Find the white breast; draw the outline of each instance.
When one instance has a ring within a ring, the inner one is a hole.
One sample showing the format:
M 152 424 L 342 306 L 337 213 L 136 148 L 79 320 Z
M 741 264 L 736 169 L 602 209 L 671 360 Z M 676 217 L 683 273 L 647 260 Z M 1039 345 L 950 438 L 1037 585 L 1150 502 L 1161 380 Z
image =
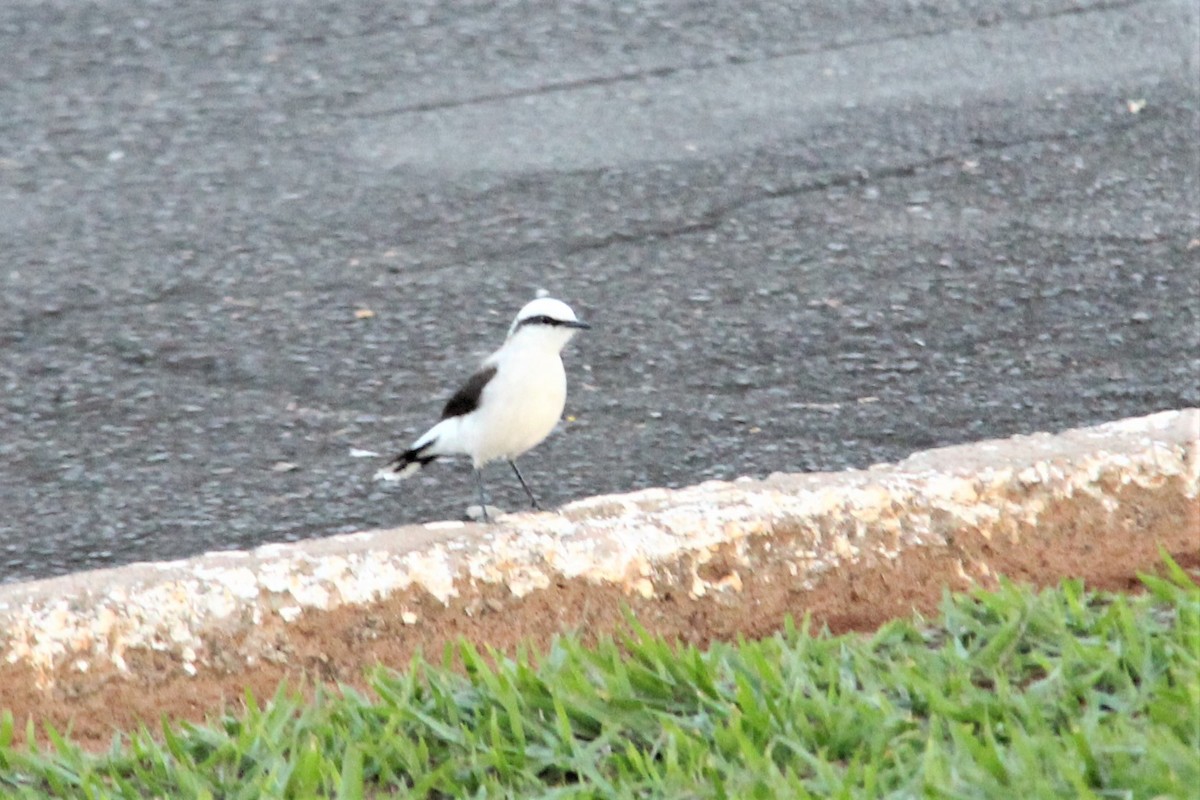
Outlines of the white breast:
M 555 427 L 562 415 L 566 396 L 566 377 L 562 361 L 558 353 L 543 347 L 531 348 L 519 347 L 502 352 L 497 363 L 497 374 L 484 389 L 478 412 L 463 420 L 463 439 L 472 443 L 470 455 L 477 467 L 489 461 L 502 458 L 514 459 L 543 441 Z

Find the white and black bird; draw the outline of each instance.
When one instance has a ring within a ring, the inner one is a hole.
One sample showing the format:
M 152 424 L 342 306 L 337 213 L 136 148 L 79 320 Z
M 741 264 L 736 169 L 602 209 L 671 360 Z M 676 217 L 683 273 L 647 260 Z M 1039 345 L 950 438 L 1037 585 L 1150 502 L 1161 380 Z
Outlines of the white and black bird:
M 381 480 L 401 480 L 442 456 L 466 455 L 473 461 L 483 519 L 487 522 L 487 501 L 481 470 L 484 465 L 499 458 L 507 460 L 535 509 L 540 506 L 516 465 L 517 458 L 543 441 L 552 432 L 562 415 L 566 397 L 566 376 L 560 352 L 578 330 L 590 328 L 565 302 L 544 296 L 527 303 L 518 313 L 502 346 L 483 361 L 480 367 L 445 405 L 440 420 L 375 475 Z

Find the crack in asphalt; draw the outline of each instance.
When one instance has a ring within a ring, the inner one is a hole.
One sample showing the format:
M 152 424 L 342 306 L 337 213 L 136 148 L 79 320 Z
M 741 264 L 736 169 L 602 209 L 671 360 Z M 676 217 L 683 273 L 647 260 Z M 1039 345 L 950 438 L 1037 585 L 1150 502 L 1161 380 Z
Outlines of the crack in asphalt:
M 604 249 L 610 246 L 659 240 L 714 230 L 720 226 L 730 214 L 762 202 L 797 196 L 812 192 L 860 184 L 872 178 L 884 179 L 914 175 L 918 170 L 939 165 L 955 159 L 957 155 L 945 155 L 915 163 L 835 175 L 777 189 L 766 190 L 741 197 L 713 208 L 703 214 L 697 221 L 673 227 L 635 232 L 615 232 L 610 235 L 589 240 L 581 240 L 567 246 L 563 251 L 563 255 L 572 255 L 577 253 Z
M 925 39 L 971 30 L 996 28 L 1005 25 L 1029 24 L 1068 16 L 1080 16 L 1130 8 L 1146 4 L 1152 0 L 1116 0 L 1084 8 L 1066 7 L 1040 14 L 1009 19 L 993 19 L 979 18 L 968 24 L 917 30 L 897 35 L 869 37 L 817 47 L 803 47 L 771 54 L 761 58 L 744 57 L 731 54 L 724 59 L 681 65 L 667 65 L 622 73 L 546 83 L 538 86 L 501 92 L 483 93 L 464 98 L 425 101 L 369 111 L 349 112 L 337 115 L 347 119 L 372 119 L 470 107 L 518 99 L 545 96 L 584 89 L 602 87 L 657 78 L 664 78 L 687 72 L 707 72 L 725 67 L 764 63 L 807 55 L 842 52 L 864 46 Z
M 1084 138 L 1094 138 L 1128 130 L 1156 119 L 1156 114 L 1143 114 L 1131 119 L 1124 119 L 1084 132 L 1072 130 L 1002 141 L 971 140 L 976 147 L 956 151 L 915 162 L 859 170 L 817 178 L 798 184 L 758 192 L 724 203 L 705 212 L 697 220 L 674 226 L 638 231 L 617 231 L 605 236 L 579 240 L 565 245 L 559 252 L 559 256 L 571 256 L 579 253 L 604 249 L 611 246 L 654 241 L 715 230 L 731 214 L 761 202 L 799 196 L 812 192 L 863 184 L 869 181 L 912 177 L 924 170 L 981 153 L 993 153 L 1016 147 Z M 501 251 L 492 251 L 483 257 L 488 259 L 527 254 L 545 246 L 539 243 Z

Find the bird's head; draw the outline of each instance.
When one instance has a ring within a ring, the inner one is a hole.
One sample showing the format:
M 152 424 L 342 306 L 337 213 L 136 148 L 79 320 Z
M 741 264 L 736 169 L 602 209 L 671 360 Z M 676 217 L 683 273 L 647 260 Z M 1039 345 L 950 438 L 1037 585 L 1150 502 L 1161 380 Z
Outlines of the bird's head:
M 526 304 L 518 313 L 509 331 L 508 338 L 511 340 L 517 337 L 527 338 L 531 342 L 543 342 L 561 349 L 578 330 L 591 328 L 589 324 L 578 319 L 575 313 L 565 302 L 549 297 L 541 297 Z

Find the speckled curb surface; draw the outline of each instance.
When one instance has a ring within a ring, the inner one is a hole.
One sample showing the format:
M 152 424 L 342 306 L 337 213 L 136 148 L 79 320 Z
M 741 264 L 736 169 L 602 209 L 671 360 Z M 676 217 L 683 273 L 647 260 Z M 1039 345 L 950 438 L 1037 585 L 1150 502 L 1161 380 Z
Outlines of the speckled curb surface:
M 765 480 L 710 482 L 681 490 L 653 490 L 583 499 L 551 513 L 508 515 L 492 526 L 450 522 L 367 532 L 157 564 L 143 564 L 0 588 L 0 663 L 31 666 L 40 684 L 49 687 L 62 673 L 130 669 L 131 655 L 140 653 L 173 660 L 183 674 L 254 664 L 278 649 L 278 640 L 301 615 L 411 596 L 398 613 L 405 626 L 422 626 L 431 607 L 471 616 L 501 593 L 510 606 L 538 592 L 554 592 L 577 583 L 619 589 L 622 595 L 648 602 L 668 592 L 735 605 L 750 582 L 791 580 L 799 591 L 813 589 L 829 574 L 896 559 L 914 548 L 953 548 L 960 535 L 980 537 L 1008 566 L 1036 556 L 1036 543 L 1053 540 L 1074 525 L 1071 509 L 1086 507 L 1088 524 L 1119 525 L 1123 536 L 1143 537 L 1137 504 L 1150 503 L 1174 509 L 1171 522 L 1200 547 L 1196 510 L 1200 490 L 1200 410 L 1188 408 L 1054 435 L 1041 434 L 922 452 L 899 463 L 846 473 L 772 476 Z M 993 559 L 965 551 L 954 557 L 959 578 L 968 583 L 993 574 Z

